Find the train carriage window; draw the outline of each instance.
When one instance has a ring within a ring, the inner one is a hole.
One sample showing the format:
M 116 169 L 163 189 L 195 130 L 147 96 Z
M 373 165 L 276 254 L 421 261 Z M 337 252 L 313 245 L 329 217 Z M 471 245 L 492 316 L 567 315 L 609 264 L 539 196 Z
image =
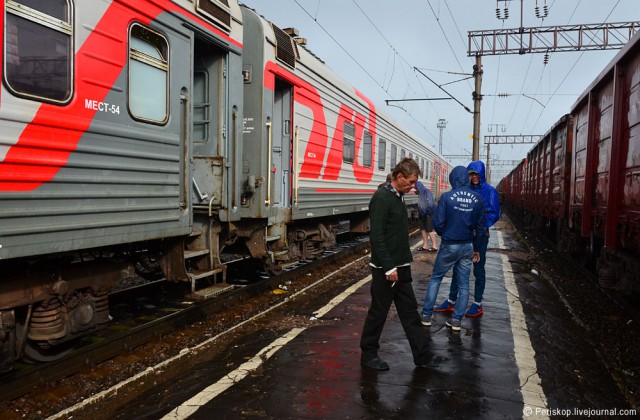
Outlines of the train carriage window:
M 72 42 L 73 38 L 72 7 L 69 0 L 6 0 L 5 5 L 6 16 L 4 46 L 5 80 L 9 89 L 18 96 L 58 103 L 63 103 L 69 100 L 72 94 Z
M 402 148 L 400 152 L 400 156 L 402 160 L 403 159 L 406 157 L 406 152 L 404 148 Z
M 390 165 L 392 170 L 394 169 L 397 163 L 397 146 L 394 144 L 391 145 L 390 161 Z
M 386 167 L 385 165 L 386 153 L 386 142 L 383 138 L 379 140 L 378 151 L 378 169 L 384 171 Z
M 129 109 L 134 118 L 155 123 L 165 123 L 168 117 L 168 42 L 163 36 L 138 24 L 133 24 L 130 31 L 129 58 Z
M 343 141 L 343 162 L 353 163 L 355 158 L 355 126 L 351 124 L 344 122 Z
M 372 166 L 372 136 L 370 132 L 365 132 L 363 139 L 363 166 L 369 168 Z

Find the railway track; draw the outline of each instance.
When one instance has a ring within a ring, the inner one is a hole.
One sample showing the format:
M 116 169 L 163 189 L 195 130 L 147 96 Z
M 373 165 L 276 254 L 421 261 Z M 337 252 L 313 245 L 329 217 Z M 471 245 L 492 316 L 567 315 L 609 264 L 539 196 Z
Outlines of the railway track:
M 123 327 L 121 331 L 112 331 L 105 335 L 98 334 L 88 343 L 79 347 L 56 361 L 34 365 L 19 365 L 12 371 L 0 376 L 0 402 L 11 401 L 32 391 L 36 386 L 54 384 L 62 378 L 69 376 L 123 354 L 152 340 L 161 338 L 175 331 L 247 302 L 251 298 L 269 291 L 278 289 L 287 284 L 294 285 L 298 279 L 329 264 L 361 252 L 368 247 L 368 237 L 361 236 L 348 239 L 325 251 L 319 259 L 312 261 L 306 261 L 288 267 L 281 275 L 274 277 L 260 276 L 259 280 L 243 285 L 233 285 L 224 293 L 209 299 L 197 302 L 183 302 L 171 301 L 162 307 L 156 307 L 153 314 L 147 314 L 139 318 L 148 320 L 138 325 Z M 143 289 L 138 288 L 138 294 Z

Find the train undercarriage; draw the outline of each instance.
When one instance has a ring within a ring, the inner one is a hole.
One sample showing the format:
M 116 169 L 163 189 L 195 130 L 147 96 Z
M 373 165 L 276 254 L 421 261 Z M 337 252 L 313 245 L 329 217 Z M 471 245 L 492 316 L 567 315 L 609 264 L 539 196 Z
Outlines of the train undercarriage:
M 61 358 L 73 349 L 78 339 L 106 326 L 110 320 L 109 305 L 110 294 L 136 284 L 162 279 L 190 285 L 184 295 L 192 299 L 204 299 L 218 295 L 233 287 L 226 282 L 226 265 L 221 257 L 227 252 L 240 253 L 261 262 L 268 275 L 278 275 L 290 265 L 300 261 L 316 259 L 328 248 L 336 244 L 338 233 L 349 226 L 339 219 L 331 218 L 295 224 L 282 222 L 267 226 L 266 222 L 256 221 L 233 224 L 223 224 L 210 217 L 195 217 L 192 235 L 108 249 L 96 250 L 3 263 L 3 273 L 10 273 L 3 282 L 3 289 L 0 295 L 0 371 L 10 370 L 16 361 L 46 362 Z M 360 217 L 359 223 L 352 223 L 354 230 L 367 231 L 366 217 Z
M 636 241 L 630 240 L 626 243 L 622 243 L 615 249 L 605 247 L 602 235 L 592 232 L 588 237 L 583 237 L 577 229 L 570 229 L 564 219 L 545 217 L 516 208 L 511 208 L 512 213 L 521 219 L 524 223 L 555 243 L 556 249 L 593 273 L 596 277 L 600 287 L 618 292 L 625 296 L 634 300 L 640 297 L 640 263 L 634 255 L 637 255 L 638 250 L 628 248 Z M 627 229 L 630 233 L 633 229 Z M 624 236 L 620 233 L 619 238 Z M 633 236 L 632 232 L 628 236 Z

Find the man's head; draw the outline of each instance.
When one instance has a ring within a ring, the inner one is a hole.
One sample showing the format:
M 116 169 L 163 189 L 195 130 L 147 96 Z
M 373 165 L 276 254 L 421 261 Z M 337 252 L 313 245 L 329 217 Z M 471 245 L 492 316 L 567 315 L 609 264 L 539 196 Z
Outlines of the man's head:
M 405 158 L 398 163 L 392 172 L 392 178 L 391 184 L 398 192 L 407 193 L 414 187 L 418 177 L 422 175 L 422 173 L 417 163 L 412 158 Z
M 453 168 L 449 175 L 449 182 L 452 188 L 452 189 L 456 189 L 461 188 L 468 186 L 468 171 L 465 167 L 460 165 Z
M 476 185 L 480 184 L 480 175 L 477 171 L 473 170 L 469 170 L 469 180 L 470 184 Z
M 469 179 L 469 185 L 479 185 L 486 182 L 485 177 L 485 165 L 481 160 L 471 162 L 467 167 Z

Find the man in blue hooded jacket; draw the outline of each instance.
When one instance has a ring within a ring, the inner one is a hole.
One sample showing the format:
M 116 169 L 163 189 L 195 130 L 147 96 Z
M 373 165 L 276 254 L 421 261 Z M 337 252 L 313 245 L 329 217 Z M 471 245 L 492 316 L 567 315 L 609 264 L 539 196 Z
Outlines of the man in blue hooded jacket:
M 480 260 L 474 263 L 473 272 L 475 278 L 474 289 L 474 302 L 466 313 L 466 316 L 471 317 L 481 316 L 483 313 L 482 303 L 486 280 L 485 267 L 486 255 L 489 239 L 489 227 L 493 226 L 499 219 L 501 213 L 498 192 L 486 181 L 485 170 L 485 164 L 481 161 L 474 161 L 469 164 L 467 168 L 469 172 L 469 184 L 472 189 L 480 194 L 483 198 L 485 206 L 485 212 L 487 227 L 486 233 L 482 238 L 479 250 L 480 256 Z M 454 309 L 458 292 L 458 280 L 454 272 L 450 288 L 449 298 L 440 304 L 435 310 L 437 312 L 449 312 Z
M 438 203 L 434 217 L 434 228 L 441 237 L 441 242 L 428 287 L 421 315 L 423 325 L 431 326 L 431 318 L 442 278 L 453 267 L 454 275 L 458 277 L 459 289 L 452 317 L 447 322 L 447 326 L 451 327 L 453 331 L 461 331 L 461 321 L 464 316 L 469 296 L 469 280 L 472 263 L 479 260 L 479 248 L 486 229 L 484 206 L 482 196 L 474 191 L 469 186 L 468 170 L 463 166 L 456 166 L 449 175 L 449 181 L 453 190 L 443 193 Z

